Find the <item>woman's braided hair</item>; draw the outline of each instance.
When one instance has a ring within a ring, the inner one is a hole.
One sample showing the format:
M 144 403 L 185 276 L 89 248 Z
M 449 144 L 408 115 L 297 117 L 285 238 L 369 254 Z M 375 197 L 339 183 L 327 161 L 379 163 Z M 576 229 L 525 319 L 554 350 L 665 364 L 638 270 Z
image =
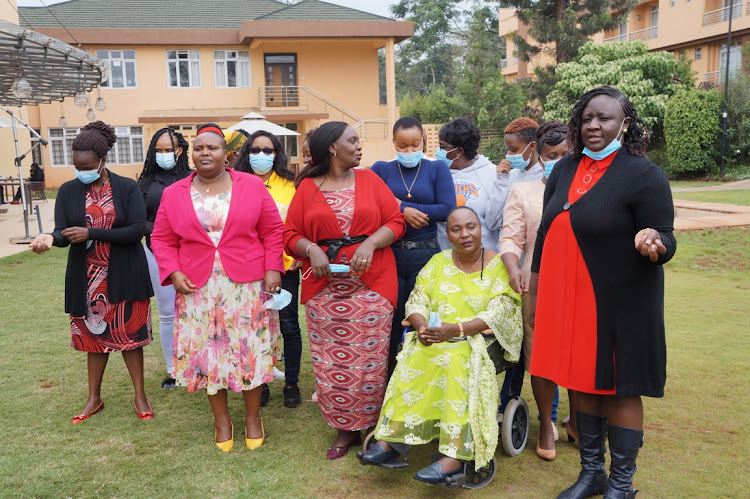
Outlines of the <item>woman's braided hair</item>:
M 94 121 L 85 126 L 72 142 L 72 151 L 93 151 L 100 159 L 106 157 L 107 153 L 116 142 L 117 138 L 114 129 L 102 121 Z
M 141 191 L 145 193 L 149 186 L 153 181 L 157 173 L 160 169 L 156 162 L 156 156 L 155 147 L 158 140 L 164 133 L 168 134 L 172 143 L 172 147 L 175 151 L 179 148 L 183 149 L 182 154 L 176 158 L 176 164 L 173 170 L 179 180 L 188 176 L 190 171 L 188 163 L 188 155 L 189 144 L 182 134 L 168 127 L 166 127 L 156 131 L 152 137 L 146 156 L 144 163 L 144 167 L 138 179 L 138 184 Z
M 538 152 L 541 154 L 542 150 L 546 145 L 555 146 L 566 140 L 568 135 L 568 125 L 556 120 L 547 121 L 538 126 L 536 135 L 537 147 Z

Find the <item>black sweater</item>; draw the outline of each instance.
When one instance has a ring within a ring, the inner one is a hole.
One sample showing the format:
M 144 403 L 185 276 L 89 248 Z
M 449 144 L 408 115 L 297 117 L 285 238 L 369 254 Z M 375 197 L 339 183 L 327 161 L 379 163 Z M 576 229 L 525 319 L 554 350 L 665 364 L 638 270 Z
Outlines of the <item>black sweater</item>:
M 673 233 L 674 211 L 669 183 L 662 171 L 646 158 L 632 155 L 622 148 L 597 183 L 577 201 L 569 206 L 571 226 L 589 272 L 594 291 L 597 310 L 597 334 L 596 389 L 612 389 L 613 379 L 618 397 L 642 395 L 662 397 L 666 378 L 666 351 L 664 321 L 664 278 L 662 265 L 671 259 L 677 249 Z M 540 268 L 542 251 L 547 230 L 568 202 L 568 192 L 580 161 L 566 155 L 555 167 L 546 186 L 544 197 L 544 209 L 533 258 L 532 272 L 556 272 L 554 268 Z M 653 228 L 659 232 L 667 251 L 655 264 L 635 250 L 634 237 L 642 228 Z
M 115 174 L 107 170 L 109 175 L 116 215 L 112 229 L 89 229 L 89 239 L 111 243 L 107 282 L 108 302 L 135 301 L 147 299 L 153 295 L 145 254 L 140 242 L 143 236 L 146 219 L 146 210 L 142 195 L 135 181 Z M 55 229 L 52 234 L 55 246 L 64 247 L 70 245 L 65 280 L 65 311 L 74 316 L 82 316 L 86 314 L 87 279 L 86 260 L 86 243 L 72 243 L 61 235 L 63 229 L 76 226 L 86 228 L 85 209 L 85 198 L 87 190 L 92 188 L 75 179 L 62 184 L 58 192 L 55 207 Z

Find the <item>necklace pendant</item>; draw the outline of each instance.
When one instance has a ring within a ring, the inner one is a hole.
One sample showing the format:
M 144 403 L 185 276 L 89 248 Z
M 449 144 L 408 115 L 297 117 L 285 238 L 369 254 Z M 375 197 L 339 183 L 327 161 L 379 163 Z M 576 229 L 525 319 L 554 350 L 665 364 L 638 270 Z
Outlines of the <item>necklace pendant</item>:
M 412 197 L 412 196 L 409 192 L 407 195 L 407 199 L 411 199 Z

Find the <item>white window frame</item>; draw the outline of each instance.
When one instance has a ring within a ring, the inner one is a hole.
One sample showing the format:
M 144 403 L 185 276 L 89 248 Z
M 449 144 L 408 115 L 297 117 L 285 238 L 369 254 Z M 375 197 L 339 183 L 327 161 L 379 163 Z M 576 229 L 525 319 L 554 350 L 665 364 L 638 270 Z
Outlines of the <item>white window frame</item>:
M 168 88 L 202 88 L 202 79 L 200 59 L 200 50 L 167 49 L 165 53 L 167 72 L 166 76 Z M 188 65 L 188 85 L 181 85 L 179 69 L 179 64 L 185 61 Z M 170 68 L 173 64 L 175 68 L 177 80 L 177 85 L 172 85 L 170 73 Z M 197 68 L 197 82 L 194 81 L 193 75 L 194 68 Z M 173 60 L 170 57 L 170 52 L 174 52 L 176 56 Z M 179 57 L 184 55 L 186 58 Z
M 105 88 L 118 89 L 134 89 L 138 88 L 138 77 L 136 55 L 136 49 L 129 49 L 109 50 L 97 49 L 95 52 L 96 57 L 107 62 L 110 78 L 105 82 L 103 82 L 101 86 Z M 113 86 L 112 70 L 113 62 L 118 62 L 122 65 L 123 71 L 123 86 Z M 134 75 L 133 74 L 134 85 L 128 85 L 127 82 L 126 68 L 128 62 L 132 62 Z M 125 52 L 133 52 L 133 58 L 125 58 Z M 120 57 L 113 57 L 112 53 L 119 53 Z
M 143 163 L 145 156 L 144 126 L 125 126 L 123 127 L 114 127 L 117 137 L 117 141 L 107 155 L 107 163 L 114 165 L 131 165 Z M 82 128 L 70 128 L 50 127 L 48 131 L 50 146 L 50 160 L 53 167 L 66 167 L 73 166 L 72 151 L 72 142 L 80 132 Z M 119 158 L 125 146 L 130 160 L 122 163 Z M 56 155 L 55 148 L 60 146 L 62 142 L 62 163 Z
M 245 50 L 213 50 L 214 66 L 214 79 L 216 88 L 250 88 L 251 77 L 249 51 Z M 236 75 L 240 75 L 240 71 L 246 71 L 246 84 L 241 84 L 239 77 L 236 77 L 237 84 L 233 86 L 229 85 L 228 63 L 233 61 L 236 65 Z M 246 66 L 246 70 L 243 70 L 243 66 Z M 232 57 L 228 54 L 234 54 Z M 225 84 L 221 84 L 222 80 Z

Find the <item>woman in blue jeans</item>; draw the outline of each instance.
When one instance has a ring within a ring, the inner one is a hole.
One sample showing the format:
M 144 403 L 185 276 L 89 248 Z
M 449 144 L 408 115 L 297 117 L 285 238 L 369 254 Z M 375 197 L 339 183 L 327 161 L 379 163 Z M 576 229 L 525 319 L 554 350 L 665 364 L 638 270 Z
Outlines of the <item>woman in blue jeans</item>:
M 449 213 L 456 207 L 456 197 L 453 179 L 447 164 L 443 161 L 426 159 L 424 155 L 425 141 L 422 125 L 415 117 L 402 117 L 393 126 L 393 141 L 396 152 L 396 159 L 388 162 L 383 161 L 377 162 L 371 168 L 388 186 L 396 198 L 408 227 L 403 238 L 393 243 L 392 247 L 396 261 L 398 277 L 398 299 L 392 325 L 389 353 L 389 373 L 393 369 L 402 334 L 401 322 L 405 317 L 405 303 L 415 284 L 417 276 L 424 265 L 440 250 L 437 239 L 437 222 L 445 222 Z

